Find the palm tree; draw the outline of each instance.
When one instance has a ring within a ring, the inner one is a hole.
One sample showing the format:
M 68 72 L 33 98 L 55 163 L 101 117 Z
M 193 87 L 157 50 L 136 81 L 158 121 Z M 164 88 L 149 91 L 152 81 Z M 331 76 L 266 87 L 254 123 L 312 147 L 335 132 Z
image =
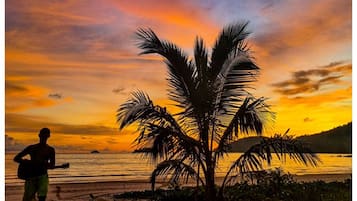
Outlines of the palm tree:
M 191 60 L 179 47 L 168 41 L 162 40 L 150 29 L 139 29 L 136 33 L 138 40 L 138 47 L 143 50 L 140 54 L 157 54 L 164 57 L 168 72 L 169 97 L 181 111 L 172 115 L 164 107 L 154 104 L 147 94 L 141 91 L 134 92 L 129 100 L 120 106 L 117 112 L 117 119 L 120 129 L 133 124 L 137 125 L 139 133 L 135 141 L 137 146 L 143 149 L 148 156 L 158 162 L 156 167 L 151 176 L 152 187 L 154 187 L 157 177 L 168 178 L 172 181 L 187 182 L 189 178 L 195 178 L 199 184 L 204 185 L 208 201 L 217 200 L 218 194 L 222 195 L 224 187 L 230 182 L 235 175 L 261 169 L 263 161 L 271 162 L 273 152 L 282 160 L 286 155 L 306 165 L 316 165 L 318 158 L 294 139 L 285 135 L 279 135 L 265 140 L 251 148 L 234 162 L 228 172 L 218 192 L 215 185 L 215 171 L 218 161 L 224 157 L 228 150 L 231 142 L 237 139 L 240 134 L 254 134 L 261 135 L 267 122 L 273 119 L 274 115 L 266 103 L 264 98 L 254 98 L 248 91 L 257 79 L 259 68 L 254 62 L 246 41 L 249 34 L 247 30 L 248 22 L 238 22 L 225 27 L 220 34 L 213 47 L 210 56 L 202 38 L 197 36 L 194 47 L 194 56 Z

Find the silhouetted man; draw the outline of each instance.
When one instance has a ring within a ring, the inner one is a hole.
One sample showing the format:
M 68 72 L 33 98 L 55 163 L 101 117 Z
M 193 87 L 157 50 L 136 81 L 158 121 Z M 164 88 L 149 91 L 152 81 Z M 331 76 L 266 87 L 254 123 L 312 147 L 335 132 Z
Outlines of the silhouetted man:
M 47 140 L 50 136 L 50 130 L 47 128 L 42 128 L 39 133 L 39 143 L 37 144 L 31 145 L 27 147 L 22 151 L 15 156 L 14 161 L 20 163 L 31 163 L 31 177 L 25 181 L 23 201 L 31 201 L 35 198 L 36 192 L 38 197 L 39 201 L 45 201 L 47 196 L 49 180 L 48 177 L 48 169 L 55 169 L 55 149 L 47 144 Z M 30 155 L 31 160 L 24 159 L 22 158 L 27 155 Z

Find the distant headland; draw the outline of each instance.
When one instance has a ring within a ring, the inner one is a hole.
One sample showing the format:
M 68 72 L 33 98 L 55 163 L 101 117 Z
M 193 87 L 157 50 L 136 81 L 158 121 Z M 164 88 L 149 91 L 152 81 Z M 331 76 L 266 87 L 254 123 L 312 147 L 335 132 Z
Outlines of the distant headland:
M 341 153 L 352 154 L 352 122 L 347 123 L 347 124 L 334 128 L 330 130 L 311 135 L 306 135 L 295 138 L 302 142 L 307 144 L 313 152 L 318 153 Z M 230 152 L 245 152 L 248 148 L 254 144 L 258 143 L 263 137 L 247 137 L 249 138 L 244 138 L 232 143 L 231 146 Z

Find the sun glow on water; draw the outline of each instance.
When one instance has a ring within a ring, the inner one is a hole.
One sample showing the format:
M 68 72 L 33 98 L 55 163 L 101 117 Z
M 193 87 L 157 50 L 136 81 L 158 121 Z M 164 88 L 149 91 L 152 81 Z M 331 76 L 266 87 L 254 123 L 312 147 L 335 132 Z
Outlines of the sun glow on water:
M 154 168 L 154 164 L 149 162 L 139 154 L 125 153 L 117 154 L 58 154 L 56 163 L 60 164 L 68 162 L 70 163 L 70 169 L 62 169 L 50 170 L 49 174 L 51 183 L 83 183 L 88 182 L 111 181 L 143 180 L 148 181 L 151 174 Z M 318 154 L 322 162 L 318 167 L 307 167 L 302 164 L 296 164 L 289 159 L 288 158 L 284 164 L 280 163 L 274 156 L 271 167 L 265 166 L 266 169 L 273 169 L 279 166 L 286 173 L 301 175 L 308 174 L 352 174 L 352 158 L 345 154 Z M 23 181 L 16 178 L 16 174 L 17 164 L 13 160 L 14 154 L 5 154 L 5 185 L 22 185 Z M 242 154 L 238 153 L 230 153 L 225 158 L 220 161 L 216 171 L 216 177 L 224 177 L 227 171 L 234 160 Z

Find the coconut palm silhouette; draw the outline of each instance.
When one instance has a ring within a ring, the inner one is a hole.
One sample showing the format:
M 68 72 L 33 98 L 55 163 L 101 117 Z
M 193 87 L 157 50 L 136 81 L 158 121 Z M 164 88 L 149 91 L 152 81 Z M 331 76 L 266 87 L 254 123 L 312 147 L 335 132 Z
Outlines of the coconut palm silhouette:
M 230 143 L 235 140 L 242 134 L 252 134 L 261 135 L 267 122 L 274 118 L 274 114 L 265 102 L 265 98 L 255 98 L 248 91 L 254 89 L 252 85 L 257 79 L 259 68 L 255 63 L 247 44 L 246 40 L 249 34 L 247 30 L 248 22 L 239 22 L 226 26 L 220 33 L 211 51 L 207 49 L 202 38 L 197 36 L 194 47 L 194 56 L 191 60 L 179 47 L 168 41 L 159 39 L 152 29 L 139 29 L 136 33 L 138 40 L 138 47 L 143 50 L 140 54 L 157 54 L 162 56 L 165 60 L 168 72 L 167 78 L 169 87 L 168 96 L 180 110 L 177 114 L 170 114 L 165 107 L 154 104 L 147 94 L 141 91 L 133 92 L 131 98 L 119 107 L 117 113 L 117 119 L 120 129 L 133 124 L 137 124 L 139 133 L 135 141 L 137 146 L 158 163 L 151 176 L 151 180 L 153 189 L 158 176 L 163 177 L 175 182 L 187 182 L 190 177 L 196 179 L 199 185 L 204 185 L 207 201 L 222 199 L 224 187 L 234 181 L 235 175 L 260 170 L 264 161 L 270 164 L 273 153 L 281 160 L 287 155 L 296 161 L 308 165 L 316 165 L 318 161 L 317 156 L 293 138 L 286 135 L 277 135 L 263 140 L 249 149 L 236 160 L 228 171 L 219 189 L 216 188 L 215 173 L 218 161 L 224 158 L 229 148 Z

